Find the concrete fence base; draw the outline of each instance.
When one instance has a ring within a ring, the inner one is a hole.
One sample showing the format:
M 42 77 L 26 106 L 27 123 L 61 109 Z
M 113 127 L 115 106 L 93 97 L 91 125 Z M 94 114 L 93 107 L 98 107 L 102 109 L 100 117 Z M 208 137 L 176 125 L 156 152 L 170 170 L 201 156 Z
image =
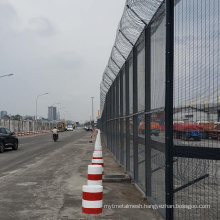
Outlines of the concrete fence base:
M 12 132 L 14 132 L 21 136 L 22 135 L 26 135 L 40 133 L 45 133 L 53 129 L 53 128 L 58 125 L 56 123 L 48 122 L 34 121 L 16 120 L 5 119 L 1 118 L 0 121 L 0 126 L 6 127 L 7 128 Z

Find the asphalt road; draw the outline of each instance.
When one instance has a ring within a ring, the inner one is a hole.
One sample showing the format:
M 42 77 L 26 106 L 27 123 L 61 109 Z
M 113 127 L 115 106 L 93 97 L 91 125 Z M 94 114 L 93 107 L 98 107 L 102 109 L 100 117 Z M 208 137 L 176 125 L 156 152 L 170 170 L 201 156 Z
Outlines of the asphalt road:
M 4 153 L 0 155 L 0 220 L 23 219 L 62 219 L 61 213 L 64 201 L 65 201 L 63 189 L 65 188 L 65 194 L 72 188 L 68 185 L 68 181 L 75 175 L 77 175 L 77 163 L 82 155 L 87 151 L 82 148 L 88 141 L 88 133 L 80 128 L 73 131 L 60 133 L 59 134 L 59 141 L 53 142 L 51 134 L 41 134 L 29 136 L 19 137 L 19 148 L 16 152 L 10 149 L 6 149 Z M 74 172 L 74 166 L 76 167 Z

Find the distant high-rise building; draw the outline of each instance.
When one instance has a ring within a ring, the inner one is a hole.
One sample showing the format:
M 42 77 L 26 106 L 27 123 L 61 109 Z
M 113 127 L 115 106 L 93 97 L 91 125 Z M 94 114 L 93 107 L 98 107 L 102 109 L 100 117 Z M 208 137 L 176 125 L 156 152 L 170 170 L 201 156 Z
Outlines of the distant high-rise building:
M 48 120 L 50 121 L 57 120 L 57 118 L 56 107 L 51 106 L 49 107 L 48 108 Z
M 3 116 L 7 115 L 7 111 L 1 111 L 0 114 L 2 118 Z
M 58 110 L 57 115 L 57 120 L 60 120 L 60 112 Z
M 25 115 L 27 116 L 22 116 L 22 119 L 25 120 L 34 120 L 36 116 Z

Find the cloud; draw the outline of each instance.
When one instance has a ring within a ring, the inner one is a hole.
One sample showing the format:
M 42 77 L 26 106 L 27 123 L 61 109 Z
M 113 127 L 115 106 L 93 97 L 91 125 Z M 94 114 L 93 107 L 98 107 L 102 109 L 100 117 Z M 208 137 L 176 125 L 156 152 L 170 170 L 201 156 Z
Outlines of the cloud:
M 31 31 L 31 32 L 43 37 L 49 37 L 58 33 L 58 31 L 54 24 L 48 19 L 43 17 L 37 17 L 29 20 L 29 26 L 28 30 Z
M 86 0 L 78 1 L 67 0 L 62 3 L 58 0 L 41 0 L 37 1 L 23 0 L 0 0 L 0 61 L 1 59 L 0 72 L 4 74 L 14 73 L 13 77 L 4 77 L 0 82 L 2 91 L 7 91 L 7 97 L 2 97 L 1 102 L 1 110 L 6 109 L 10 114 L 34 115 L 36 98 L 40 93 L 49 92 L 49 95 L 42 97 L 39 101 L 39 106 L 38 110 L 40 115 L 47 117 L 47 107 L 57 102 L 61 103 L 59 107 L 65 107 L 65 110 L 59 110 L 63 113 L 67 110 L 72 114 L 75 120 L 83 120 L 88 119 L 91 114 L 91 96 L 95 96 L 94 103 L 94 113 L 99 100 L 99 89 L 101 77 L 112 47 L 115 36 L 115 32 L 124 7 L 125 0 L 122 1 L 112 0 L 117 2 L 117 7 L 110 1 L 97 0 L 91 2 Z M 74 8 L 78 9 L 73 13 Z M 112 17 L 113 10 L 115 15 Z M 109 10 L 103 10 L 107 7 Z M 8 100 L 14 100 L 10 103 Z
M 74 51 L 66 51 L 62 52 L 53 57 L 53 61 L 52 61 L 56 67 L 67 70 L 77 70 L 83 68 L 84 64 L 85 66 L 85 61 L 82 59 L 80 55 L 79 55 Z
M 1 32 L 6 31 L 8 31 L 14 27 L 16 23 L 18 18 L 17 14 L 15 10 L 10 4 L 4 3 L 0 3 L 0 30 Z

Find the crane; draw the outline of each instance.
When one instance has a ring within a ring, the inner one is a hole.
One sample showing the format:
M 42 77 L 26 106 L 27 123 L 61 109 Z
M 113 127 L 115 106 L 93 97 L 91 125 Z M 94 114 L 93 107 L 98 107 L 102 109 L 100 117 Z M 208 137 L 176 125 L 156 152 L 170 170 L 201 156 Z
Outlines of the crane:
M 220 89 L 219 87 L 218 89 L 216 89 L 212 96 L 209 98 L 208 103 L 204 98 L 203 102 L 206 108 L 208 105 L 214 98 L 217 94 Z M 220 101 L 219 95 L 218 97 L 218 101 Z

